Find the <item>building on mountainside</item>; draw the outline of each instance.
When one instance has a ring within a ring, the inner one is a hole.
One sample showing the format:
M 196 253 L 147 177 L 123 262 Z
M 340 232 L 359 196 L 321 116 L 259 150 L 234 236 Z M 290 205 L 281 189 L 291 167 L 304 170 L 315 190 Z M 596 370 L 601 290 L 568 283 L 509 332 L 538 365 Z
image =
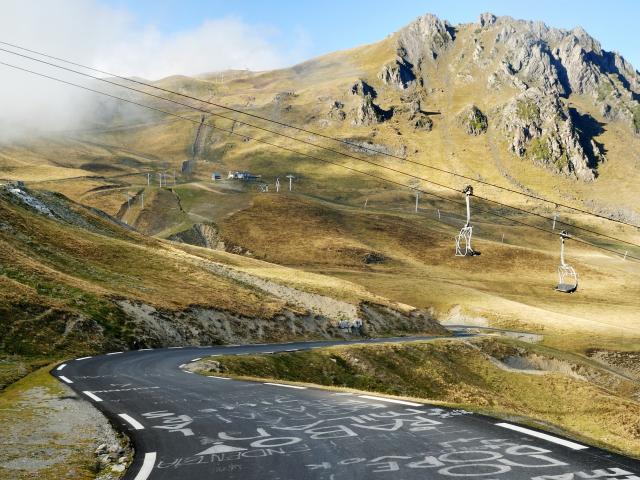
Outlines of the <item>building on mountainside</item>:
M 227 178 L 230 179 L 249 181 L 253 181 L 258 179 L 261 178 L 261 175 L 255 175 L 249 172 L 245 171 L 230 171 Z
M 222 180 L 222 175 L 218 172 L 213 172 L 211 175 L 211 180 L 215 182 L 215 181 L 219 181 Z

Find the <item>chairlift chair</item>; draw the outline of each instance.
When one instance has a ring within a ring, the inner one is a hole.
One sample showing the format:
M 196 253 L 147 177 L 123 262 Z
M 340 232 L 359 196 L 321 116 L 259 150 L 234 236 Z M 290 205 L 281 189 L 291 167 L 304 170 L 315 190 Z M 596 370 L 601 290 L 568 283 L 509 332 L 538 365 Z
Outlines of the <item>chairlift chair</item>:
M 455 237 L 456 243 L 456 256 L 474 256 L 479 255 L 479 252 L 474 251 L 471 244 L 472 238 L 473 228 L 471 224 L 470 198 L 473 194 L 473 187 L 468 184 L 463 191 L 466 196 L 466 209 L 467 217 L 465 226 L 461 229 L 459 234 Z
M 570 238 L 568 233 L 563 230 L 560 234 L 561 243 L 560 256 L 560 264 L 558 268 L 558 273 L 559 281 L 555 290 L 564 293 L 572 293 L 576 291 L 578 287 L 578 277 L 575 269 L 571 266 L 565 263 L 564 258 L 564 250 L 565 238 Z

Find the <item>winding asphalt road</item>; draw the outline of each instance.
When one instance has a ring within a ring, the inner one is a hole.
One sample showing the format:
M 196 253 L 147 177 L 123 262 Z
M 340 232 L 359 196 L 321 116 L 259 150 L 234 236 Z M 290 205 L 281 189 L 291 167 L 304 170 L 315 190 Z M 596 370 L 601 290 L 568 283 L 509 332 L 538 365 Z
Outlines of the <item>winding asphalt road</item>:
M 240 381 L 192 374 L 183 365 L 200 357 L 225 354 L 252 354 L 315 348 L 347 342 L 303 342 L 284 344 L 174 348 L 120 352 L 72 360 L 55 368 L 53 374 L 95 405 L 118 427 L 132 438 L 136 452 L 135 459 L 125 478 L 138 480 L 181 479 L 269 479 L 292 480 L 395 479 L 573 480 L 583 479 L 640 480 L 640 462 L 557 436 L 469 412 L 380 397 L 279 384 Z M 424 336 L 398 339 L 370 340 L 361 343 L 419 340 Z

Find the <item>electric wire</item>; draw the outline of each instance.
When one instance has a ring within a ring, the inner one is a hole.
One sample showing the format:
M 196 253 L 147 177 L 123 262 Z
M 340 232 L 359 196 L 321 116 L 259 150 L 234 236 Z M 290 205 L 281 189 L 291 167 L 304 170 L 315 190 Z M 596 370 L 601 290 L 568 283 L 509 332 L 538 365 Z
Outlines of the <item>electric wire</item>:
M 103 74 L 121 80 L 152 88 L 156 90 L 190 99 L 243 115 L 275 124 L 287 128 L 313 135 L 349 146 L 368 151 L 372 153 L 393 158 L 471 181 L 480 184 L 489 186 L 532 199 L 543 202 L 591 216 L 623 225 L 640 228 L 640 226 L 634 224 L 552 200 L 542 197 L 471 177 L 445 169 L 373 148 L 361 145 L 315 131 L 310 130 L 256 114 L 203 99 L 155 85 L 133 78 L 126 77 L 103 70 L 91 67 L 75 62 L 0 40 L 0 44 L 15 48 L 68 64 Z M 0 50 L 10 53 L 18 54 L 9 50 L 1 49 Z M 115 84 L 123 87 L 123 85 Z
M 437 182 L 388 166 L 379 164 L 372 161 L 311 142 L 263 127 L 228 117 L 214 112 L 148 92 L 121 84 L 102 78 L 25 55 L 1 48 L 0 50 L 14 55 L 34 61 L 95 80 L 171 103 L 237 123 L 278 136 L 282 137 L 324 150 L 341 156 L 372 165 L 446 189 L 459 192 L 457 188 Z M 479 199 L 524 213 L 576 229 L 611 240 L 640 248 L 638 244 L 573 224 L 557 219 L 553 219 L 544 215 L 481 196 L 475 195 Z M 415 187 L 404 185 L 408 188 L 415 190 Z
M 287 147 L 269 142 L 265 140 L 239 133 L 220 127 L 208 122 L 203 122 L 214 129 L 287 151 L 295 154 L 339 167 L 374 178 L 380 181 L 394 184 L 438 198 L 444 201 L 461 205 L 466 203 L 458 201 L 424 190 L 409 186 L 400 182 L 322 158 Z M 88 87 L 32 70 L 0 61 L 0 65 L 5 66 L 87 91 L 108 97 L 177 118 L 196 124 L 201 124 L 202 122 L 185 116 L 141 103 Z M 558 234 L 539 226 L 534 225 L 485 209 L 474 208 L 476 211 L 497 217 L 519 225 L 531 228 L 554 236 Z M 623 256 L 619 251 L 589 242 L 574 236 L 569 237 L 577 242 L 619 256 Z M 625 258 L 640 261 L 640 257 L 627 254 Z

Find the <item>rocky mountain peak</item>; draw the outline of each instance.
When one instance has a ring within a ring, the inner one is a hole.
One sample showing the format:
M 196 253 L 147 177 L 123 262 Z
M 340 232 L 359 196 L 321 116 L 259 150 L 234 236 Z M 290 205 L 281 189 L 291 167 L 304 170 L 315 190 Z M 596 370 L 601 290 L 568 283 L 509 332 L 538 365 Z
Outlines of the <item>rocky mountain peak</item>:
M 436 16 L 432 14 L 426 14 L 418 18 L 399 31 L 398 40 L 398 56 L 415 66 L 419 66 L 423 61 L 430 60 L 435 60 L 439 54 L 443 52 L 454 40 L 455 36 L 455 31 L 449 23 L 440 19 Z

